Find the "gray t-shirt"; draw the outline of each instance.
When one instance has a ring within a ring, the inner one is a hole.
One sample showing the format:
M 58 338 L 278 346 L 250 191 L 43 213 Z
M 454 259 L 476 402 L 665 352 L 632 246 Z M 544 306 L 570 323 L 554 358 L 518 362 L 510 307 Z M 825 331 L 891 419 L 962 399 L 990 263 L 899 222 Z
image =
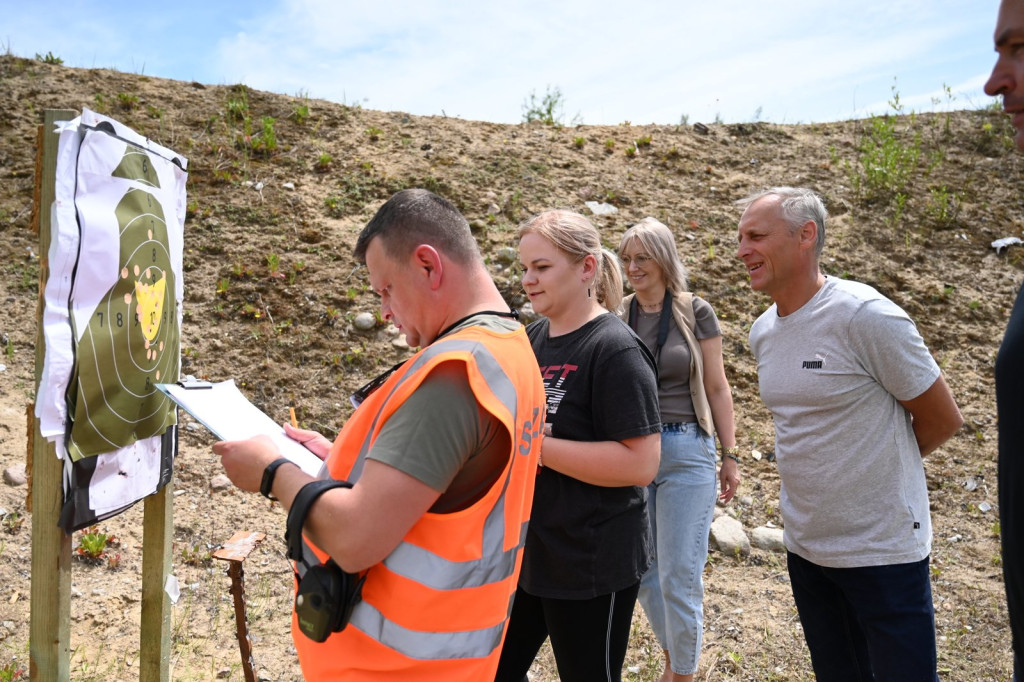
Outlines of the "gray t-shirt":
M 662 423 L 691 423 L 697 421 L 689 385 L 692 353 L 682 333 L 674 321 L 669 326 L 667 338 L 657 359 L 659 384 L 658 395 Z M 698 296 L 692 297 L 695 325 L 694 333 L 698 341 L 722 335 L 717 318 L 710 304 Z M 652 352 L 656 349 L 661 312 L 647 313 L 638 309 L 636 333 Z
M 921 560 L 930 554 L 931 530 L 925 475 L 909 413 L 898 403 L 918 397 L 934 383 L 941 373 L 908 314 L 868 285 L 829 277 L 814 297 L 794 313 L 781 318 L 773 304 L 751 327 L 750 343 L 757 362 L 761 398 L 773 414 L 776 433 L 776 453 L 781 482 L 781 504 L 787 549 L 814 563 L 837 568 L 907 563 Z

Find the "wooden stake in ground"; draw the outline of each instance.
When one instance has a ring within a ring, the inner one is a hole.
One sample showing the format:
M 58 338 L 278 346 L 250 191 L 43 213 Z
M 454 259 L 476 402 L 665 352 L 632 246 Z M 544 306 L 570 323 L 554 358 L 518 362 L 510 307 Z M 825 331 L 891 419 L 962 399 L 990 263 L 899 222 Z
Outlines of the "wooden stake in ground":
M 228 574 L 231 579 L 230 593 L 233 595 L 238 639 L 245 678 L 246 682 L 256 682 L 254 661 L 252 654 L 252 644 L 249 635 L 246 611 L 243 562 L 255 547 L 266 538 L 265 534 L 243 531 L 239 531 L 234 534 L 225 545 L 213 552 L 213 558 L 229 562 Z

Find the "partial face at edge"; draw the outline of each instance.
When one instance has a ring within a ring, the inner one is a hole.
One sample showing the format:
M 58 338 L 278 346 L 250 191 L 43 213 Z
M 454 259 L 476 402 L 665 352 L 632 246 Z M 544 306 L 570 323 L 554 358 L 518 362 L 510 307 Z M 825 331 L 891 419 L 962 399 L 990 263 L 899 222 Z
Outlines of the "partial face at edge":
M 1002 96 L 1004 110 L 1012 116 L 1012 123 L 1017 132 L 1014 142 L 1018 148 L 1024 152 L 1024 0 L 1003 0 L 1000 6 L 994 36 L 994 41 L 997 59 L 990 76 L 984 87 L 986 94 L 993 96 Z

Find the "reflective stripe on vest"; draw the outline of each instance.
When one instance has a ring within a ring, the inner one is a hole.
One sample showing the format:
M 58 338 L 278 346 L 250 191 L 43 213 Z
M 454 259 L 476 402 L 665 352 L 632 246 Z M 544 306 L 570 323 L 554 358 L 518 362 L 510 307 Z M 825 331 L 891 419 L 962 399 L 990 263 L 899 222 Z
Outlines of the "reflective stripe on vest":
M 353 613 L 349 624 L 356 627 L 374 639 L 411 658 L 422 660 L 441 660 L 463 658 L 483 658 L 500 645 L 505 623 L 501 622 L 491 627 L 478 630 L 441 633 L 410 630 L 388 620 L 373 606 L 361 603 Z
M 518 559 L 525 542 L 527 521 L 522 524 L 518 544 L 505 551 L 505 496 L 515 469 L 511 459 L 507 463 L 501 491 L 482 524 L 481 558 L 469 561 L 453 561 L 422 547 L 403 540 L 382 562 L 388 571 L 431 589 L 440 591 L 479 587 L 507 580 L 515 574 Z M 353 610 L 349 624 L 389 648 L 411 658 L 422 660 L 488 657 L 500 644 L 505 622 L 481 629 L 437 632 L 412 630 L 390 620 L 372 604 L 362 601 Z M 479 373 L 496 399 L 509 411 L 513 428 L 517 425 L 518 399 L 515 385 L 486 346 L 480 342 L 456 337 L 436 342 L 414 357 L 391 386 L 380 404 L 385 406 L 407 380 L 440 355 L 463 352 L 470 353 Z M 359 478 L 374 435 L 386 411 L 382 410 L 371 420 L 347 480 L 354 482 Z M 303 541 L 303 550 L 307 561 L 312 564 L 321 562 L 307 542 Z M 306 571 L 301 564 L 297 567 L 301 577 Z M 512 433 L 513 449 L 517 434 Z M 513 590 L 507 608 L 511 609 Z M 510 450 L 510 459 L 518 454 Z M 327 477 L 326 466 L 322 476 Z

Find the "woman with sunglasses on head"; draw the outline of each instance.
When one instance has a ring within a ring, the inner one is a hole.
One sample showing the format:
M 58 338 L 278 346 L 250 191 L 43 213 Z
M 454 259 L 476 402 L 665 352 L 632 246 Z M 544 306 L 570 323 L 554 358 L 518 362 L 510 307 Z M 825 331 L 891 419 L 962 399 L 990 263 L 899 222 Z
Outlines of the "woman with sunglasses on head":
M 616 256 L 602 247 L 597 231 L 586 218 L 571 211 L 545 211 L 519 226 L 522 285 L 536 312 L 546 316 L 526 328 L 543 376 L 547 399 L 547 420 L 519 584 L 496 679 L 500 682 L 523 682 L 542 643 L 549 637 L 561 682 L 620 682 L 639 581 L 650 562 L 652 538 L 646 508 L 646 488 L 659 468 L 660 428 L 653 358 L 640 341 L 614 313 L 622 298 L 621 276 Z
M 724 370 L 721 332 L 711 305 L 686 291 L 686 272 L 677 255 L 673 235 L 667 226 L 648 216 L 626 231 L 617 251 L 634 292 L 624 300 L 622 315 L 655 355 L 658 374 L 658 392 L 662 425 L 660 469 L 649 489 L 648 506 L 655 537 L 655 561 L 643 578 L 638 598 L 663 649 L 666 663 L 660 682 L 690 682 L 697 669 L 703 629 L 703 573 L 716 494 L 716 431 L 724 449 L 719 477 L 722 503 L 730 502 L 740 484 L 731 392 Z

